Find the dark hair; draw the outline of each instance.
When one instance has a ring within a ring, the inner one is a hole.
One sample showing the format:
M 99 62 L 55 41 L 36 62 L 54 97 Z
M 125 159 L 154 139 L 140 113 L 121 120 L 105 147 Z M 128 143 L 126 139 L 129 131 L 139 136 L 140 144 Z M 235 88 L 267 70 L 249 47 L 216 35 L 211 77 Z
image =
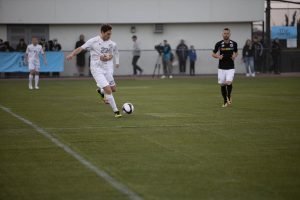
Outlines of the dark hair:
M 226 27 L 227 28 L 222 29 L 225 31 L 229 31 L 230 33 L 230 29 Z
M 137 39 L 137 37 L 138 36 L 134 35 L 131 37 Z
M 101 32 L 105 33 L 106 32 L 112 30 L 112 26 L 108 24 L 103 24 L 101 27 Z

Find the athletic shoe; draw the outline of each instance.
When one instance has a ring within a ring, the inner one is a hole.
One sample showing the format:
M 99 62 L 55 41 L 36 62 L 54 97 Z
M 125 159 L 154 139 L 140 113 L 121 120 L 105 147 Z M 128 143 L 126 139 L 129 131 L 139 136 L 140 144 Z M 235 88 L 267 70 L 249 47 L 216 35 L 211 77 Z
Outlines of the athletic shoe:
M 227 104 L 230 105 L 232 104 L 232 98 L 228 98 L 227 96 Z
M 223 108 L 228 107 L 228 103 L 227 102 L 222 105 Z
M 114 112 L 115 114 L 115 118 L 119 118 L 122 117 L 122 116 L 119 111 Z
M 255 73 L 252 73 L 251 76 L 254 77 L 255 77 Z
M 165 79 L 166 77 L 167 76 L 163 75 L 162 74 L 161 79 Z
M 32 90 L 33 89 L 32 85 L 29 85 L 29 89 Z
M 38 90 L 40 88 L 38 86 L 34 86 L 36 87 L 34 88 Z
M 102 91 L 101 90 L 99 87 L 96 91 L 99 93 L 102 99 L 102 100 L 105 104 L 109 104 L 109 103 L 105 98 L 104 94 L 100 92 Z
M 174 77 L 171 75 L 168 77 L 171 79 Z

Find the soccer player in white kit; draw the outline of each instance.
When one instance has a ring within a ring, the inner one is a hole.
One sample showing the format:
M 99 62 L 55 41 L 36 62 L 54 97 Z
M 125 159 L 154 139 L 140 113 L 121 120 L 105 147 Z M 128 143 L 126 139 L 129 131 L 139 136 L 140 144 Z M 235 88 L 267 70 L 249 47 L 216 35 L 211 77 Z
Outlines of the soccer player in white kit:
M 101 33 L 97 36 L 90 39 L 84 44 L 73 51 L 72 53 L 67 56 L 67 59 L 70 60 L 82 51 L 88 49 L 90 50 L 91 60 L 91 72 L 94 78 L 99 89 L 103 89 L 105 101 L 107 101 L 111 106 L 116 118 L 118 118 L 122 116 L 119 111 L 116 105 L 112 92 L 116 91 L 116 84 L 113 77 L 113 56 L 115 56 L 116 65 L 119 66 L 118 52 L 117 48 L 116 43 L 110 40 L 112 32 L 112 28 L 109 24 L 105 24 L 101 26 Z
M 32 37 L 32 44 L 28 45 L 26 51 L 26 55 L 25 57 L 28 64 L 29 72 L 29 89 L 32 90 L 33 88 L 32 84 L 33 78 L 34 76 L 35 80 L 35 89 L 39 89 L 38 82 L 39 84 L 39 76 L 40 62 L 39 55 L 41 54 L 43 55 L 44 63 L 47 64 L 46 57 L 44 52 L 42 46 L 38 44 L 38 40 L 36 37 Z

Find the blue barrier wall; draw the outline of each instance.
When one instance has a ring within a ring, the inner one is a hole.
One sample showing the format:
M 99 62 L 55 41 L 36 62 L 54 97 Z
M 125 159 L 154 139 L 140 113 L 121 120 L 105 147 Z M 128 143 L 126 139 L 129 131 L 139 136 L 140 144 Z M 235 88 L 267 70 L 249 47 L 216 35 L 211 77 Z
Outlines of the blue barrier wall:
M 26 62 L 25 64 L 25 53 L 15 52 L 0 52 L 0 72 L 29 72 L 28 67 Z M 40 62 L 41 66 L 40 68 L 40 72 L 63 72 L 64 70 L 64 56 L 63 52 L 46 52 L 47 65 L 44 64 L 43 59 L 41 54 L 40 57 Z

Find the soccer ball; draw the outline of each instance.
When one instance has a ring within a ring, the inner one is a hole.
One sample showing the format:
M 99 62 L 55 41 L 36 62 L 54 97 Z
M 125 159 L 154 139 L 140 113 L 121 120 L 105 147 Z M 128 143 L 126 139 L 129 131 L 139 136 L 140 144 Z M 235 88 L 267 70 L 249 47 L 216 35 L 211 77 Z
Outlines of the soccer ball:
M 133 113 L 134 109 L 134 107 L 132 103 L 124 103 L 122 107 L 122 108 L 123 113 L 129 114 Z

